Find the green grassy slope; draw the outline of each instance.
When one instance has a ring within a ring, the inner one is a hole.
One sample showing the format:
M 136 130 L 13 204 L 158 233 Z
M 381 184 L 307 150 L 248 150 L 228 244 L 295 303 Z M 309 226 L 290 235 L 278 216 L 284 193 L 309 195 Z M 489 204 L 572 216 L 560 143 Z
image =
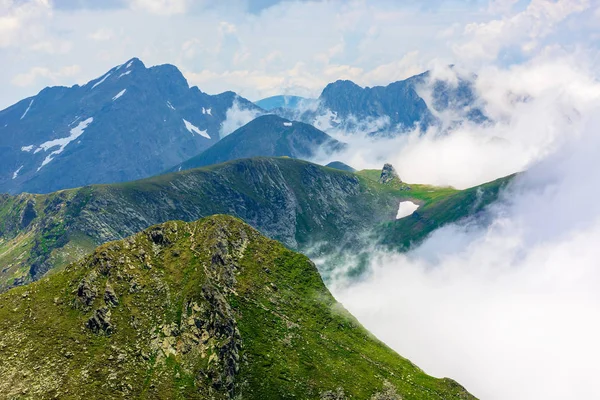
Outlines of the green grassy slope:
M 223 213 L 239 217 L 265 234 L 295 249 L 307 248 L 314 242 L 331 241 L 342 244 L 349 232 L 363 231 L 393 217 L 397 204 L 393 194 L 378 192 L 352 174 L 289 158 L 257 158 L 243 160 L 121 184 L 93 186 L 41 195 L 0 196 L 0 216 L 5 216 L 0 226 L 0 289 L 26 282 L 41 276 L 50 269 L 61 266 L 92 250 L 96 245 L 128 236 L 153 224 L 175 219 L 189 221 L 210 215 Z
M 404 251 L 418 244 L 439 227 L 477 215 L 498 198 L 500 191 L 511 182 L 515 175 L 511 175 L 484 184 L 463 190 L 457 190 L 450 187 L 445 188 L 410 184 L 411 191 L 402 190 L 402 184 L 385 185 L 384 190 L 394 193 L 400 200 L 410 200 L 419 204 L 419 208 L 410 216 L 396 220 L 386 222 L 378 226 L 373 233 L 378 243 L 397 250 Z M 365 170 L 358 173 L 362 177 L 374 182 L 378 179 L 378 170 Z
M 120 398 L 143 399 L 219 399 L 234 398 L 257 399 L 466 399 L 473 398 L 453 380 L 432 378 L 374 338 L 331 296 L 310 260 L 261 235 L 249 226 L 232 217 L 216 216 L 192 223 L 170 222 L 152 227 L 130 238 L 105 244 L 83 260 L 27 286 L 16 288 L 0 296 L 0 398 L 47 399 L 103 399 Z
M 120 184 L 98 185 L 43 195 L 0 196 L 0 291 L 41 277 L 48 271 L 65 265 L 90 252 L 97 245 L 129 236 L 154 224 L 172 220 L 191 221 L 214 214 L 229 214 L 241 218 L 267 236 L 280 241 L 290 248 L 317 256 L 341 249 L 356 248 L 367 233 L 377 232 L 376 240 L 391 245 L 408 243 L 420 240 L 438 226 L 468 216 L 496 197 L 499 185 L 492 183 L 490 191 L 483 185 L 486 202 L 473 195 L 478 189 L 459 191 L 449 188 L 436 188 L 413 184 L 410 191 L 392 183 L 384 185 L 377 183 L 379 171 L 362 171 L 355 174 L 288 158 L 253 158 Z M 423 205 L 413 216 L 395 222 L 399 200 L 409 199 Z

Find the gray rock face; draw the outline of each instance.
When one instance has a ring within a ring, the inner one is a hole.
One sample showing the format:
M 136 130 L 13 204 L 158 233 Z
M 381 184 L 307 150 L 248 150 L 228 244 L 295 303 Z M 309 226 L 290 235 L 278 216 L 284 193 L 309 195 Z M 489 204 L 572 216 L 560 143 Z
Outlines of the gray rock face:
M 106 307 L 101 308 L 97 309 L 87 322 L 86 326 L 95 333 L 104 333 L 108 335 L 112 333 L 113 329 L 113 326 L 110 322 L 110 318 L 111 314 L 110 310 Z
M 94 301 L 97 295 L 97 291 L 94 285 L 94 282 L 96 277 L 96 273 L 92 273 L 82 280 L 79 285 L 77 294 L 79 300 L 84 307 L 90 307 Z
M 379 181 L 379 183 L 384 184 L 386 184 L 393 181 L 397 179 L 397 181 L 401 183 L 402 182 L 399 176 L 392 165 L 388 163 L 386 163 L 383 168 L 382 171 Z
M 161 172 L 199 153 L 219 141 L 221 124 L 225 121 L 227 112 L 236 101 L 241 109 L 261 110 L 257 106 L 231 92 L 214 95 L 205 94 L 196 87 L 191 87 L 177 68 L 171 65 L 161 65 L 148 68 L 138 59 L 134 58 L 82 86 L 45 88 L 38 95 L 23 100 L 0 112 L 0 192 L 16 193 L 20 192 L 41 193 L 98 183 L 112 183 L 144 178 Z
M 110 306 L 114 307 L 118 305 L 119 303 L 118 297 L 114 290 L 112 286 L 107 282 L 105 289 L 104 298 L 105 303 Z
M 35 209 L 35 201 L 34 199 L 30 199 L 27 203 L 21 215 L 21 219 L 20 224 L 21 229 L 26 228 L 31 222 L 33 220 L 37 217 L 37 213 Z

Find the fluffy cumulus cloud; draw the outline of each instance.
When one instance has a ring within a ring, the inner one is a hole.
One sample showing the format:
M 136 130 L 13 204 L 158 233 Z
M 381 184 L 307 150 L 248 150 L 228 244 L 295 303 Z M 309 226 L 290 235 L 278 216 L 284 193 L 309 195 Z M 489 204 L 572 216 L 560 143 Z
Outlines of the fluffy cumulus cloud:
M 53 71 L 44 67 L 34 67 L 26 72 L 18 74 L 12 79 L 11 83 L 17 86 L 30 86 L 41 78 L 47 81 L 48 80 L 54 83 L 58 83 L 64 79 L 75 76 L 80 73 L 81 69 L 79 65 L 72 65 L 63 67 L 56 71 Z
M 0 0 L 0 48 L 5 48 L 19 46 L 32 40 L 41 38 L 43 31 L 42 25 L 50 16 L 52 12 L 51 4 L 49 0 L 32 0 L 28 1 Z
M 572 15 L 584 12 L 590 8 L 591 0 L 532 0 L 523 11 L 486 22 L 467 24 L 464 29 L 465 42 L 454 46 L 454 49 L 459 56 L 467 58 L 494 60 L 498 57 L 498 53 L 505 48 L 515 46 L 523 53 L 530 53 L 539 47 L 545 38 L 553 33 L 558 25 Z M 499 2 L 495 2 L 492 7 L 497 6 Z

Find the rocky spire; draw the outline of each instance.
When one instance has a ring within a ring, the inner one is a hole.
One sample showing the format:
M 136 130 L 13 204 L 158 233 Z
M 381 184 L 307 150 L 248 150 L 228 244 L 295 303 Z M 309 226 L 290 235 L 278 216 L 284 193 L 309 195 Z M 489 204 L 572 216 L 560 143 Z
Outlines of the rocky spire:
M 391 164 L 387 163 L 383 165 L 383 167 L 381 175 L 379 181 L 379 183 L 383 184 L 387 184 L 395 179 L 397 179 L 399 183 L 402 183 L 402 181 L 394 168 Z

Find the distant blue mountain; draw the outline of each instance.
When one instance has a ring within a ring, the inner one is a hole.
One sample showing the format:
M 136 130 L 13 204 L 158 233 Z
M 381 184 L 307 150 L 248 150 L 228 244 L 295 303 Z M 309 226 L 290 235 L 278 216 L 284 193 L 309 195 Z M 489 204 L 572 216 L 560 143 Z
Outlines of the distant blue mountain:
M 316 99 L 311 99 L 298 96 L 279 95 L 266 98 L 255 102 L 255 104 L 265 110 L 270 111 L 279 108 L 283 108 L 296 109 L 304 103 L 314 102 Z
M 326 131 L 332 128 L 337 128 L 349 131 L 355 130 L 370 133 L 374 135 L 384 135 L 401 133 L 418 127 L 424 130 L 429 127 L 442 123 L 436 115 L 451 110 L 460 121 L 465 119 L 481 123 L 487 119 L 478 105 L 474 87 L 475 76 L 458 80 L 457 85 L 451 85 L 444 81 L 434 80 L 429 71 L 401 81 L 394 82 L 386 86 L 362 87 L 349 80 L 339 80 L 329 84 L 324 88 L 314 107 L 300 109 L 286 108 L 277 108 L 272 111 L 285 118 L 299 120 L 312 124 L 318 128 Z M 421 91 L 427 84 L 431 89 L 431 95 L 425 100 Z
M 257 118 L 233 132 L 211 147 L 198 155 L 170 169 L 171 172 L 221 163 L 235 159 L 257 157 L 279 157 L 283 156 L 302 159 L 310 159 L 318 153 L 329 154 L 342 150 L 346 145 L 334 139 L 330 136 L 311 125 L 300 122 L 291 121 L 275 115 L 264 115 Z
M 211 146 L 220 139 L 220 128 L 235 100 L 241 108 L 261 110 L 258 106 L 232 92 L 212 96 L 202 92 L 196 87 L 191 87 L 177 68 L 172 65 L 161 65 L 148 68 L 136 57 L 82 86 L 45 88 L 38 95 L 23 100 L 0 112 L 0 192 L 47 192 L 97 183 L 114 183 L 148 177 L 186 160 Z

